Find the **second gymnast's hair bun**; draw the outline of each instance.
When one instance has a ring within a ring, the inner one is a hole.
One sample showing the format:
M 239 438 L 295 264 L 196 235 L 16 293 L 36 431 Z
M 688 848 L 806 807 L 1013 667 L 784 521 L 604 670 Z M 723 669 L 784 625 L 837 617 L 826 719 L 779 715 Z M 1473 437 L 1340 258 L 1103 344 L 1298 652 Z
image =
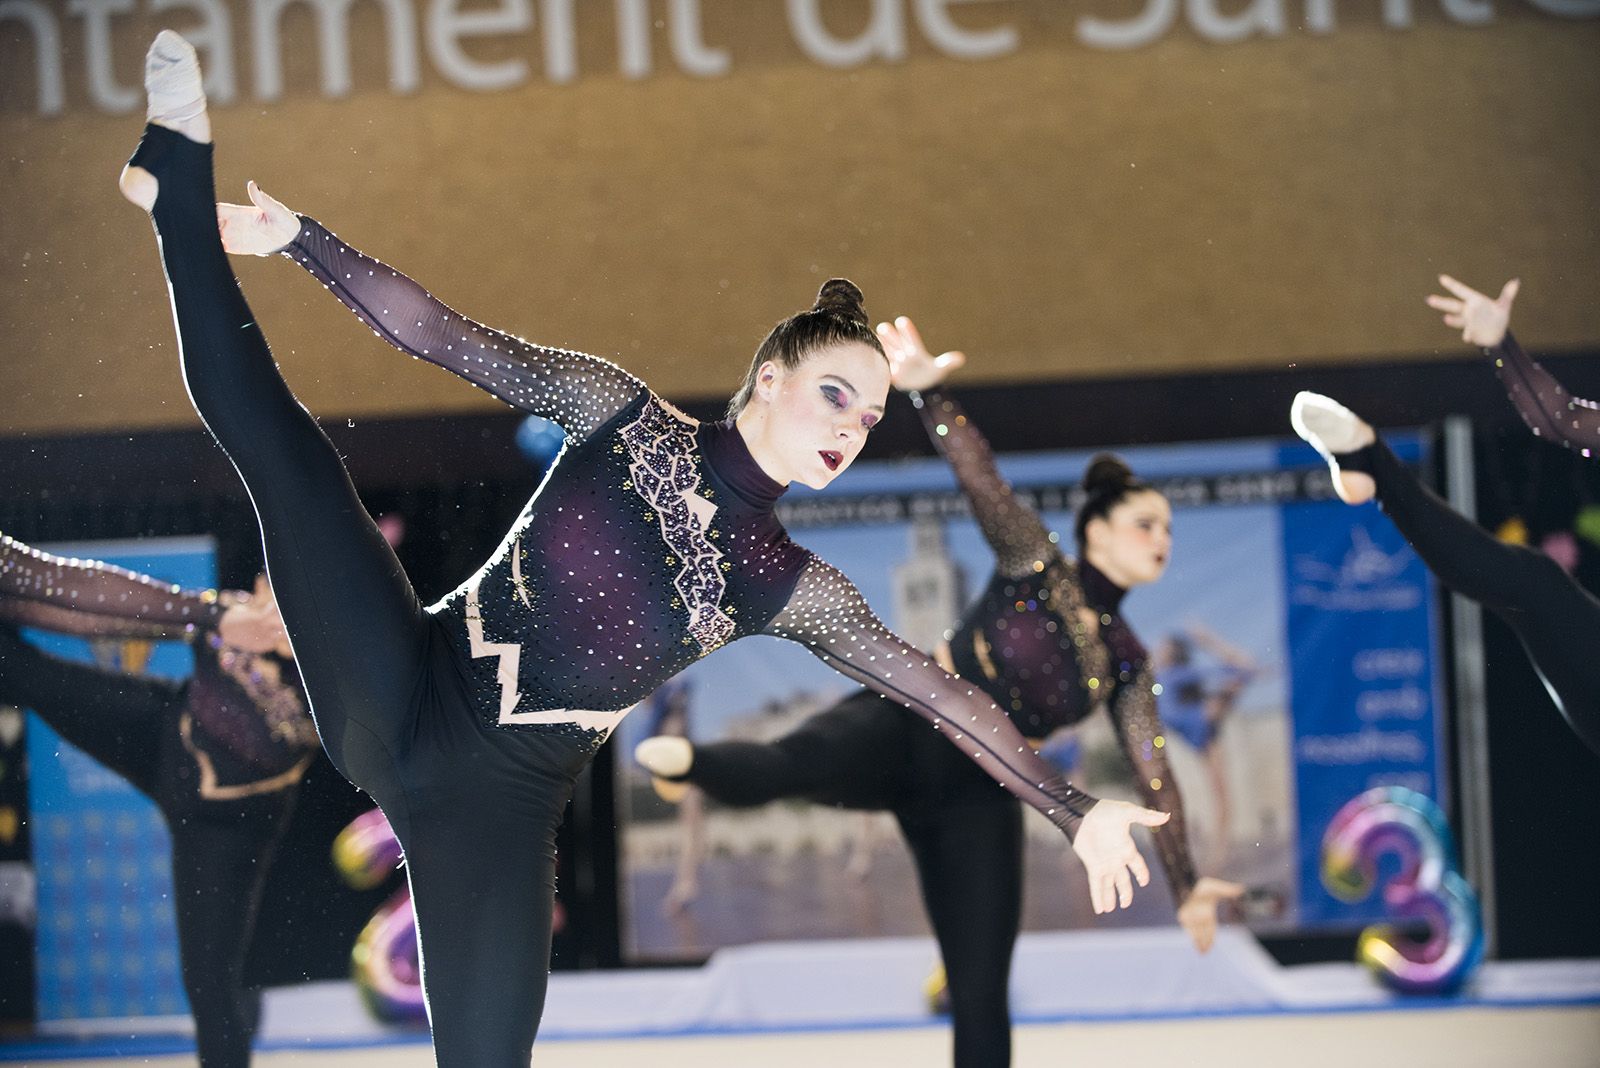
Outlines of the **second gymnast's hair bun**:
M 864 306 L 864 294 L 854 283 L 844 278 L 831 278 L 821 286 L 812 311 L 825 312 L 868 326 L 869 322 Z
M 1082 487 L 1090 497 L 1110 492 L 1116 492 L 1127 488 L 1136 481 L 1134 474 L 1122 459 L 1111 453 L 1099 453 L 1092 459 L 1082 479 Z

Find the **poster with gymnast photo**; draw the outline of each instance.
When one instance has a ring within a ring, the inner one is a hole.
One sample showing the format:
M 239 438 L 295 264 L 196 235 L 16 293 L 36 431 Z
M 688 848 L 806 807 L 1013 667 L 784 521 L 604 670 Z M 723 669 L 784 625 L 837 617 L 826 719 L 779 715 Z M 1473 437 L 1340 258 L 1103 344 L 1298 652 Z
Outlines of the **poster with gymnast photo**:
M 1357 927 L 1375 915 L 1375 905 L 1350 906 L 1330 897 L 1316 878 L 1321 830 L 1342 802 L 1374 784 L 1400 783 L 1443 798 L 1438 634 L 1428 573 L 1376 507 L 1349 508 L 1332 499 L 1325 466 L 1300 443 L 1245 442 L 1121 449 L 1134 471 L 1166 492 L 1174 507 L 1174 552 L 1162 580 L 1131 591 L 1122 610 L 1156 661 L 1168 752 L 1185 805 L 1197 869 L 1246 883 L 1245 920 L 1260 931 Z M 851 691 L 854 686 L 793 643 L 753 637 L 716 653 L 679 676 L 672 699 L 636 708 L 619 729 L 624 955 L 635 961 L 699 959 L 720 947 L 761 941 L 927 934 L 913 866 L 892 817 L 785 800 L 749 810 L 719 806 L 693 791 L 676 805 L 661 799 L 630 754 L 648 732 L 682 732 L 698 743 L 773 740 Z M 780 510 L 793 537 L 849 574 L 887 625 L 930 649 L 990 577 L 994 561 L 943 462 L 928 460 L 858 464 L 823 494 L 791 489 Z M 1173 923 L 1173 906 L 1151 848 L 1152 887 L 1115 916 L 1094 918 L 1080 866 L 1060 832 L 1028 812 L 1024 930 Z M 1136 800 L 1130 773 L 1103 711 L 1046 739 L 1043 752 L 1091 794 Z M 1087 451 L 1002 455 L 1001 469 L 1068 542 Z M 1401 436 L 1393 442 L 1404 459 L 1420 457 L 1420 440 Z

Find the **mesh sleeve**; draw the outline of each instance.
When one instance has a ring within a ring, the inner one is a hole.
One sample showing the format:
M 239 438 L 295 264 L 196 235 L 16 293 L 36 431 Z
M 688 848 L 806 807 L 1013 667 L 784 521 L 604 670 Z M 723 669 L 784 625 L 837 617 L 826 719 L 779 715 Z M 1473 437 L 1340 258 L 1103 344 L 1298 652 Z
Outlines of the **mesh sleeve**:
M 302 215 L 300 234 L 282 252 L 320 281 L 382 340 L 410 355 L 442 367 L 514 407 L 555 422 L 572 438 L 583 440 L 645 392 L 644 383 L 613 363 L 587 354 L 533 344 L 460 315 L 407 276 L 347 245 L 316 221 Z
M 1158 712 L 1153 675 L 1147 665 L 1139 671 L 1132 682 L 1122 684 L 1114 696 L 1109 709 L 1119 742 L 1132 767 L 1142 802 L 1146 807 L 1170 813 L 1170 820 L 1151 831 L 1176 905 L 1181 905 L 1195 886 L 1196 875 L 1189 849 L 1182 799 L 1166 755 L 1166 738 Z
M 911 399 L 935 445 L 950 464 L 975 518 L 995 554 L 997 570 L 1004 576 L 1013 577 L 1034 573 L 1057 552 L 1051 533 L 1032 506 L 1016 494 L 998 470 L 990 444 L 953 399 L 939 389 L 911 394 Z
M 1005 714 L 979 690 L 940 669 L 934 662 L 893 634 L 878 620 L 852 582 L 832 566 L 814 558 L 807 565 L 787 604 L 766 628 L 767 633 L 801 643 L 831 667 L 842 674 L 906 706 L 925 719 L 1011 793 L 1040 811 L 1071 838 L 1095 801 L 1037 755 Z
M 1553 376 L 1527 354 L 1508 330 L 1500 345 L 1485 351 L 1494 358 L 1496 370 L 1514 407 L 1535 435 L 1579 451 L 1587 457 L 1600 450 L 1600 406 L 1593 401 L 1572 396 Z
M 187 639 L 198 630 L 215 628 L 224 607 L 216 591 L 186 589 L 98 561 L 59 557 L 38 550 L 0 534 L 0 617 L 17 624 L 84 636 L 109 636 L 157 639 Z

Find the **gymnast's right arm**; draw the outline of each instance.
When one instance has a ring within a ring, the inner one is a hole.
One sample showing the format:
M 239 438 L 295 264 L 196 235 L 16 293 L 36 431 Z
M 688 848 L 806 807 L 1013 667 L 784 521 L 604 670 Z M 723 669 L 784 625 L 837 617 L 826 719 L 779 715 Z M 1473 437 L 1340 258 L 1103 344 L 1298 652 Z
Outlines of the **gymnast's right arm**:
M 642 381 L 608 361 L 579 352 L 536 345 L 463 316 L 396 269 L 357 250 L 309 217 L 298 215 L 251 183 L 248 190 L 253 206 L 218 203 L 218 219 L 224 248 L 233 255 L 284 255 L 316 277 L 369 328 L 395 348 L 450 371 L 510 405 L 559 424 L 572 441 L 583 440 L 647 392 Z
M 537 345 L 464 317 L 399 271 L 354 249 L 311 218 L 301 215 L 298 236 L 281 252 L 319 280 L 381 338 L 398 349 L 450 371 L 510 405 L 555 422 L 574 440 L 582 440 L 639 398 L 646 388 L 641 381 L 613 363 L 584 353 Z
M 187 589 L 97 561 L 62 557 L 40 551 L 8 536 L 0 535 L 0 619 L 21 625 L 84 636 L 189 640 L 198 632 L 218 627 L 228 605 L 216 591 Z

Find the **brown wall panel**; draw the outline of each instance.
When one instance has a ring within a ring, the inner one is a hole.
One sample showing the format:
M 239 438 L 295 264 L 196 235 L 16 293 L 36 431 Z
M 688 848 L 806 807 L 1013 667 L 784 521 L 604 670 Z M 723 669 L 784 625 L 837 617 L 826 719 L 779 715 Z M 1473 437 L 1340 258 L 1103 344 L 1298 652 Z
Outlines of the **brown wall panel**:
M 914 313 L 932 340 L 969 349 L 974 382 L 1137 374 L 1460 354 L 1421 300 L 1441 268 L 1486 287 L 1521 273 L 1520 333 L 1536 347 L 1579 347 L 1600 341 L 1600 122 L 1600 24 L 1500 3 L 1489 26 L 1464 26 L 1419 3 L 1409 30 L 1381 25 L 1373 5 L 1346 5 L 1332 34 L 1306 33 L 1296 4 L 1284 35 L 1218 44 L 1179 24 L 1146 47 L 1113 52 L 1086 47 L 1073 32 L 1084 11 L 1126 18 L 1143 5 L 1014 2 L 971 5 L 957 14 L 969 28 L 1016 27 L 1019 47 L 1003 59 L 953 60 L 913 33 L 906 59 L 830 70 L 800 51 L 776 0 L 705 0 L 704 40 L 732 53 L 726 76 L 699 79 L 673 69 L 663 28 L 654 35 L 656 72 L 638 80 L 618 74 L 611 4 L 576 4 L 579 77 L 561 86 L 543 76 L 539 31 L 471 45 L 479 60 L 528 59 L 527 82 L 484 94 L 454 88 L 422 57 L 418 92 L 389 91 L 377 5 L 356 5 L 354 92 L 336 100 L 322 97 L 310 11 L 294 8 L 285 22 L 285 95 L 271 102 L 254 98 L 247 2 L 233 10 L 239 99 L 215 110 L 221 192 L 237 199 L 247 177 L 426 283 L 464 312 L 526 336 L 615 356 L 669 396 L 704 397 L 730 390 L 770 321 L 808 302 L 821 278 L 844 273 L 862 283 L 875 314 Z M 37 114 L 31 40 L 16 20 L 0 20 L 0 315 L 5 338 L 0 434 L 20 435 L 193 425 L 178 373 L 162 278 L 147 224 L 112 188 L 116 170 L 137 136 L 138 116 L 104 114 L 87 98 L 82 26 L 50 3 L 62 28 L 66 107 L 55 117 Z M 355 418 L 488 408 L 495 403 L 436 371 L 398 358 L 287 262 L 247 261 L 239 274 L 293 386 L 316 413 Z M 136 86 L 142 44 L 159 22 L 139 10 L 114 22 L 115 76 Z M 823 6 L 841 36 L 863 23 L 869 4 L 843 1 Z

